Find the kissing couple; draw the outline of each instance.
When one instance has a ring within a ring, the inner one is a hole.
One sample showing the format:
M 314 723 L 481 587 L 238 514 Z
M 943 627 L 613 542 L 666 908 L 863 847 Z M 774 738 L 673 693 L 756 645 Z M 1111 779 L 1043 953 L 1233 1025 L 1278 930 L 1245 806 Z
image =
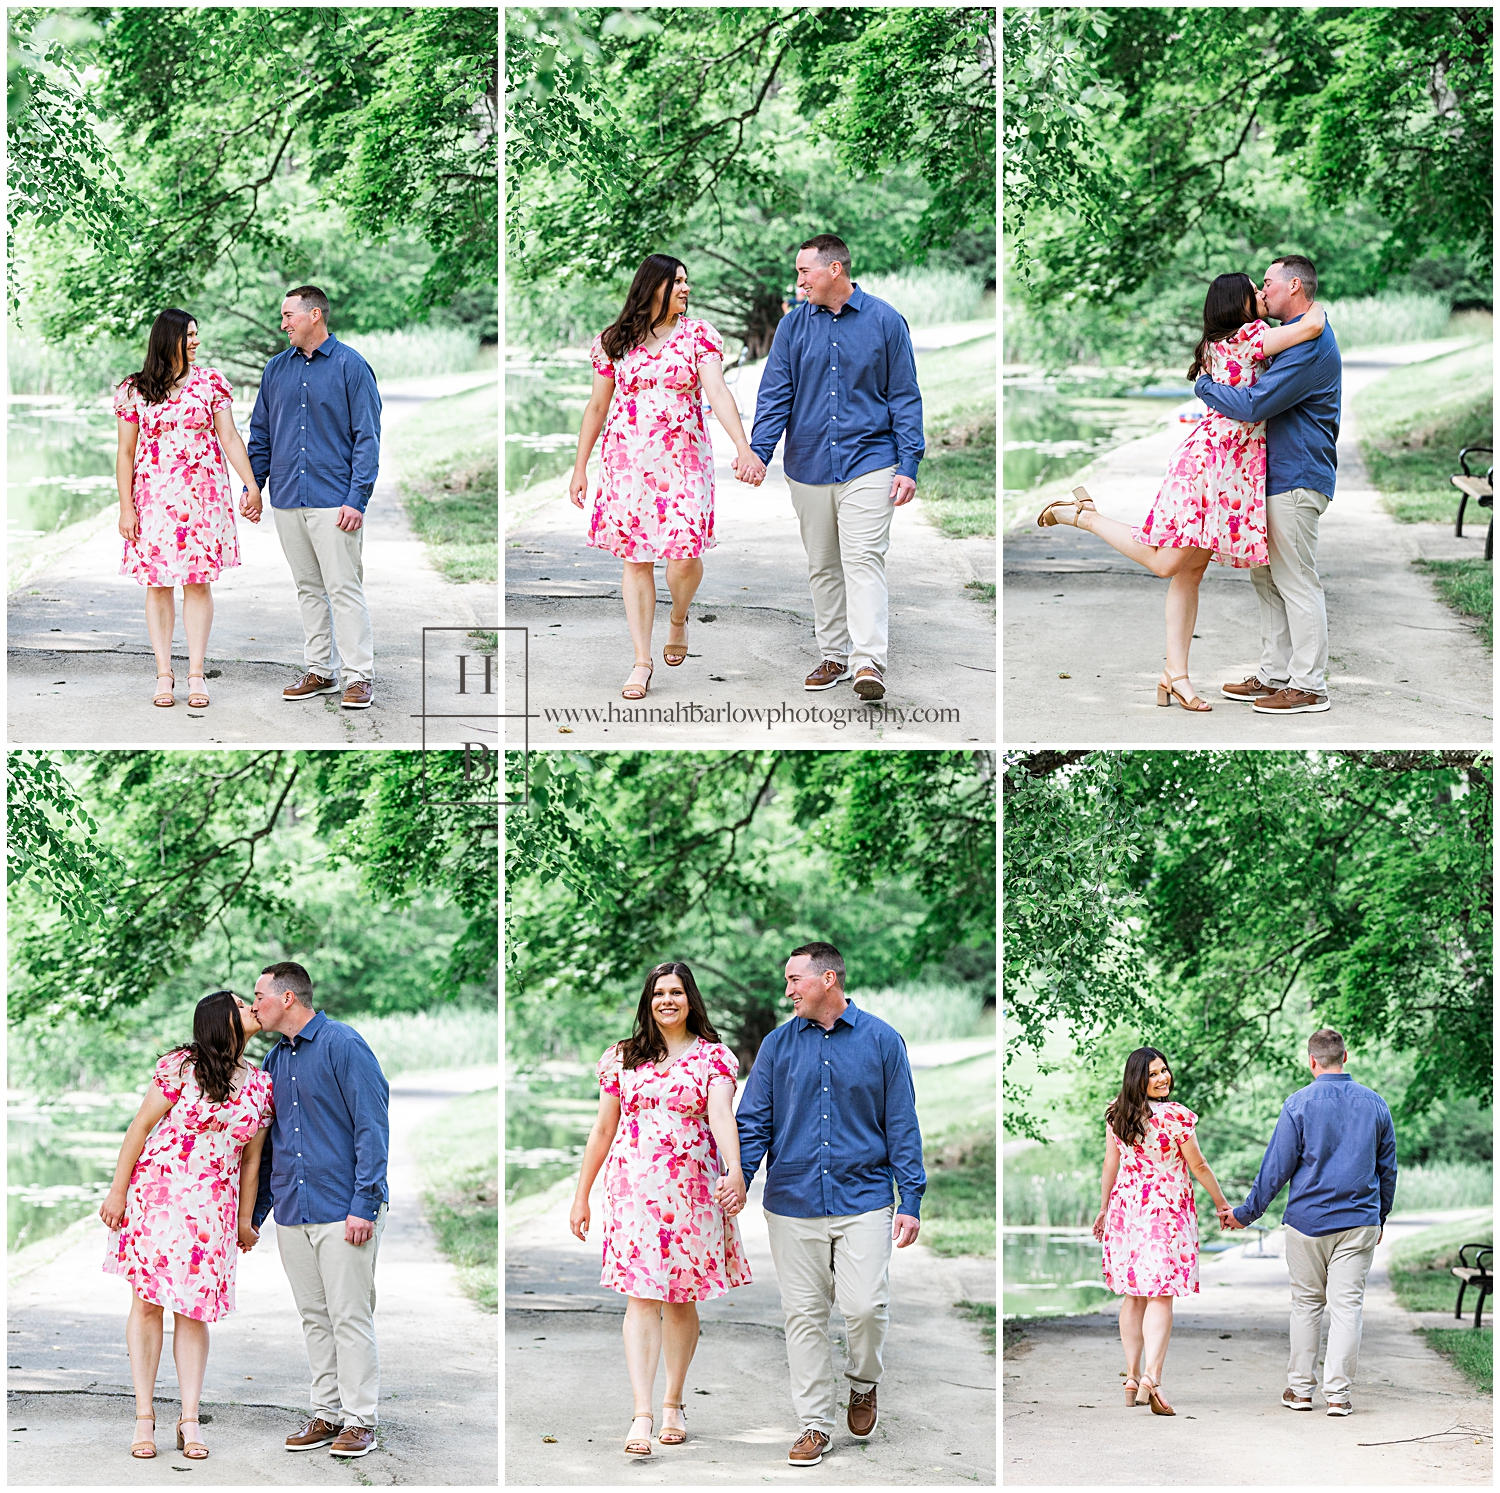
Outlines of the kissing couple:
M 731 467 L 740 481 L 758 487 L 784 433 L 783 463 L 807 559 L 820 662 L 804 680 L 804 690 L 818 693 L 849 681 L 862 702 L 885 698 L 889 613 L 885 562 L 893 511 L 914 498 L 924 445 L 921 401 L 909 328 L 899 312 L 852 281 L 850 249 L 838 235 L 824 233 L 803 242 L 795 258 L 798 300 L 780 320 L 758 388 L 753 436 L 748 439 L 723 373 L 723 338 L 708 322 L 687 316 L 690 290 L 686 265 L 669 255 L 649 254 L 632 280 L 623 310 L 592 344 L 593 388 L 582 422 L 569 497 L 581 509 L 589 490 L 588 460 L 603 430 L 601 472 L 593 496 L 587 544 L 624 560 L 622 590 L 635 663 L 621 697 L 643 700 L 653 674 L 652 635 L 657 599 L 654 563 L 664 561 L 671 606 L 663 658 L 668 667 L 680 667 L 689 655 L 688 612 L 704 576 L 703 553 L 714 546 L 714 454 L 701 403 L 705 399 L 737 448 Z
M 233 420 L 233 389 L 219 371 L 198 364 L 200 342 L 197 318 L 178 308 L 164 309 L 153 321 L 143 367 L 120 383 L 113 398 L 118 431 L 116 474 L 124 548 L 120 572 L 146 587 L 146 616 L 157 668 L 154 706 L 170 709 L 176 702 L 172 660 L 176 587 L 183 587 L 182 617 L 188 655 L 188 708 L 209 708 L 205 663 L 214 613 L 212 586 L 224 570 L 241 564 L 229 466 L 243 478 L 239 515 L 259 524 L 267 481 L 277 534 L 295 582 L 304 636 L 304 675 L 281 692 L 286 701 L 338 693 L 343 709 L 368 709 L 373 703 L 373 633 L 363 591 L 363 525 L 379 467 L 381 401 L 373 372 L 362 356 L 328 332 L 329 300 L 322 290 L 308 284 L 289 291 L 281 305 L 281 328 L 291 344 L 263 370 L 251 419 L 248 449 Z
M 1237 1208 L 1224 1195 L 1194 1136 L 1198 1115 L 1170 1098 L 1174 1080 L 1165 1056 L 1152 1046 L 1135 1050 L 1126 1060 L 1120 1091 L 1107 1110 L 1101 1208 L 1092 1232 L 1103 1245 L 1103 1282 L 1120 1297 L 1119 1330 L 1125 1358 L 1125 1405 L 1149 1405 L 1155 1415 L 1176 1415 L 1162 1387 L 1175 1298 L 1199 1293 L 1199 1242 L 1193 1178 L 1210 1194 L 1224 1231 L 1243 1229 L 1263 1215 L 1283 1187 L 1290 1184 L 1283 1221 L 1291 1300 L 1287 1385 L 1279 1402 L 1291 1411 L 1312 1411 L 1323 1312 L 1331 1318 L 1321 1386 L 1328 1416 L 1352 1414 L 1366 1280 L 1396 1194 L 1397 1160 L 1393 1119 L 1385 1100 L 1344 1071 L 1348 1055 L 1341 1033 L 1325 1027 L 1307 1039 L 1307 1064 L 1313 1080 L 1286 1099 L 1250 1193 Z
M 634 1457 L 652 1456 L 653 1392 L 659 1362 L 665 1355 L 666 1385 L 658 1443 L 669 1448 L 687 1441 L 684 1388 L 700 1334 L 697 1305 L 752 1281 L 737 1222 L 761 1159 L 768 1158 L 763 1209 L 783 1308 L 793 1407 L 801 1430 L 786 1454 L 791 1466 L 816 1466 L 831 1446 L 840 1399 L 828 1322 L 836 1299 L 847 1329 L 847 1432 L 861 1441 L 874 1433 L 887 1327 L 891 1251 L 916 1241 L 925 1182 L 912 1076 L 900 1033 L 846 998 L 844 961 L 834 945 L 819 942 L 793 949 L 783 971 L 792 1018 L 769 1033 L 758 1049 L 737 1113 L 734 1105 L 738 1059 L 719 1039 L 689 966 L 673 960 L 648 973 L 630 1039 L 609 1046 L 598 1063 L 601 1103 L 587 1143 L 569 1222 L 574 1236 L 585 1241 L 591 1218 L 590 1193 L 601 1167 L 605 1172 L 601 1284 L 625 1295 L 624 1349 L 635 1409 L 623 1452 Z
M 1250 570 L 1261 613 L 1261 661 L 1255 674 L 1222 686 L 1221 695 L 1268 715 L 1327 712 L 1328 630 L 1324 594 L 1316 566 L 1319 522 L 1334 495 L 1341 396 L 1341 358 L 1323 308 L 1316 303 L 1317 275 L 1310 259 L 1291 253 L 1272 261 L 1258 289 L 1245 273 L 1220 274 L 1210 285 L 1204 305 L 1203 330 L 1187 374 L 1208 410 L 1175 452 L 1151 510 L 1138 529 L 1099 513 L 1085 486 L 1046 506 L 1036 521 L 1041 528 L 1063 523 L 1091 531 L 1122 554 L 1170 581 L 1166 604 L 1166 663 L 1156 691 L 1157 705 L 1209 712 L 1189 680 L 1189 652 L 1197 616 L 1200 584 L 1210 560 Z
M 302 1323 L 312 1379 L 311 1417 L 282 1443 L 289 1453 L 325 1447 L 338 1458 L 363 1457 L 375 1446 L 379 1390 L 374 1271 L 387 1211 L 388 1085 L 373 1051 L 353 1028 L 314 1010 L 312 978 L 298 963 L 282 961 L 263 970 L 249 1006 L 227 989 L 211 993 L 195 1007 L 192 1039 L 161 1056 L 139 1110 L 126 1132 L 111 1186 L 99 1213 L 110 1232 L 103 1269 L 129 1281 L 132 1293 L 126 1332 L 136 1404 L 132 1458 L 156 1457 L 154 1394 L 167 1310 L 173 1314 L 172 1349 L 181 1400 L 175 1447 L 192 1461 L 209 1457 L 198 1420 L 210 1343 L 209 1326 L 235 1310 L 237 1255 L 256 1248 L 266 1216 L 273 1214 L 277 1247 Z M 248 1040 L 262 1031 L 279 1037 L 258 1068 L 244 1056 Z

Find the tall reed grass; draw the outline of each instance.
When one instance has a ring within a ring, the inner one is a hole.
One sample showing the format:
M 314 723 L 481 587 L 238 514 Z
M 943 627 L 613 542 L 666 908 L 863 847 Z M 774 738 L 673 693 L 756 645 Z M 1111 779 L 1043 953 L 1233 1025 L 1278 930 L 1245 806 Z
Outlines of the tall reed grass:
M 483 366 L 478 333 L 463 327 L 421 325 L 388 332 L 352 333 L 343 339 L 367 360 L 379 381 L 426 377 L 473 371 Z
M 960 1039 L 978 1035 L 985 1019 L 984 1000 L 981 994 L 955 986 L 929 985 L 869 992 L 850 991 L 855 1004 L 896 1028 L 908 1044 Z
M 1341 349 L 1434 340 L 1443 336 L 1451 311 L 1450 302 L 1434 293 L 1388 292 L 1355 300 L 1331 301 L 1327 303 L 1328 316 Z
M 1398 1168 L 1394 1212 L 1432 1210 L 1489 1206 L 1493 1198 L 1493 1166 L 1487 1163 L 1466 1163 L 1441 1162 Z
M 888 276 L 856 276 L 859 286 L 895 307 L 913 327 L 924 327 L 980 319 L 985 313 L 984 280 L 974 271 L 948 269 L 926 270 L 915 269 Z
M 388 1076 L 406 1072 L 498 1063 L 498 1013 L 492 1009 L 458 1007 L 374 1017 L 358 1015 L 347 1020 L 368 1043 Z

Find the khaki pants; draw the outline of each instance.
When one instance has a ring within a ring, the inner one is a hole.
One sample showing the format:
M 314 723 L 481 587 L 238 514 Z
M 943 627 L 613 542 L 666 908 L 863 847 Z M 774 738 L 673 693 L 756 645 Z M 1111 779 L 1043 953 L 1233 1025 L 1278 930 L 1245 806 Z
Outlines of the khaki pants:
M 304 633 L 304 665 L 307 670 L 331 679 L 339 667 L 334 661 L 335 636 L 343 685 L 371 681 L 373 668 L 373 637 L 370 617 L 363 593 L 362 544 L 364 528 L 349 533 L 337 527 L 339 508 L 273 509 L 277 532 L 296 584 Z
M 1291 1284 L 1290 1352 L 1287 1383 L 1298 1395 L 1310 1397 L 1316 1386 L 1316 1368 L 1322 1316 L 1326 1305 L 1330 1321 L 1323 1376 L 1323 1391 L 1325 1398 L 1347 1399 L 1355 1377 L 1361 1336 L 1363 1295 L 1380 1229 L 1376 1226 L 1354 1227 L 1318 1237 L 1307 1236 L 1286 1225 L 1286 1257 Z
M 892 465 L 837 484 L 814 486 L 788 481 L 808 561 L 817 643 L 824 658 L 847 662 L 852 671 L 872 664 L 884 673 L 887 661 L 889 604 L 885 567 L 893 509 L 889 494 L 895 469 Z
M 311 1413 L 333 1424 L 373 1428 L 378 1422 L 379 1366 L 374 1320 L 376 1294 L 374 1277 L 377 1253 L 387 1211 L 383 1204 L 375 1221 L 375 1236 L 365 1245 L 355 1246 L 344 1241 L 345 1221 L 312 1225 L 275 1224 L 278 1248 L 301 1318 L 312 1376 Z
M 1260 604 L 1262 649 L 1258 678 L 1268 684 L 1327 694 L 1328 630 L 1324 594 L 1316 568 L 1319 521 L 1331 499 L 1305 487 L 1266 496 L 1269 565 L 1252 567 L 1251 577 Z
M 766 1212 L 770 1246 L 781 1292 L 793 1402 L 800 1426 L 833 1435 L 838 1405 L 838 1391 L 828 1327 L 831 1307 L 837 1301 L 846 1323 L 848 1364 L 844 1374 L 861 1393 L 870 1390 L 882 1378 L 882 1351 L 888 1323 L 889 1277 L 894 1205 L 858 1215 L 821 1218 L 790 1218 Z

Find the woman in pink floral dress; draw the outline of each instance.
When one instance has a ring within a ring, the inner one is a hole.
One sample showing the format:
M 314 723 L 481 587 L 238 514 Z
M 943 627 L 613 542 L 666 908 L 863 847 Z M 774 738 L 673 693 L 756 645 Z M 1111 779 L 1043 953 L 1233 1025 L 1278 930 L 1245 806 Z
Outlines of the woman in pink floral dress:
M 702 407 L 704 396 L 737 447 L 733 467 L 740 479 L 758 486 L 766 469 L 750 448 L 735 402 L 723 380 L 723 339 L 708 322 L 686 316 L 689 292 L 686 266 L 671 256 L 650 254 L 635 275 L 619 318 L 596 338 L 591 351 L 594 374 L 592 395 L 584 414 L 569 492 L 572 502 L 582 509 L 589 485 L 588 460 L 602 428 L 603 444 L 587 544 L 613 553 L 624 561 L 622 591 L 636 662 L 622 694 L 627 700 L 644 698 L 653 672 L 652 635 L 657 600 L 654 563 L 664 561 L 672 604 L 663 659 L 672 668 L 688 658 L 687 611 L 703 577 L 702 553 L 714 546 L 714 454 Z
M 572 1233 L 585 1240 L 590 1220 L 589 1195 L 601 1165 L 605 1172 L 602 1284 L 626 1294 L 625 1353 L 636 1409 L 625 1451 L 631 1455 L 651 1455 L 652 1394 L 658 1363 L 665 1351 L 666 1379 L 660 1444 L 679 1445 L 686 1439 L 683 1390 L 700 1331 L 696 1303 L 717 1298 L 752 1279 L 732 1211 L 716 1203 L 713 1188 L 723 1174 L 744 1193 L 733 1101 L 738 1063 L 733 1053 L 719 1041 L 688 965 L 670 961 L 651 970 L 639 1003 L 633 1037 L 606 1050 L 599 1063 L 600 1108 L 588 1140 L 570 1218 Z
M 1190 686 L 1188 660 L 1197 615 L 1200 583 L 1211 560 L 1241 568 L 1268 565 L 1265 506 L 1266 448 L 1264 422 L 1242 423 L 1210 410 L 1193 427 L 1171 458 L 1164 482 L 1145 520 L 1137 529 L 1099 513 L 1085 487 L 1074 488 L 1072 498 L 1049 503 L 1036 520 L 1041 527 L 1066 523 L 1092 532 L 1121 553 L 1170 581 L 1166 605 L 1166 664 L 1157 688 L 1157 704 L 1204 712 L 1212 709 Z M 1206 373 L 1216 382 L 1232 386 L 1253 385 L 1271 357 L 1290 346 L 1319 337 L 1325 324 L 1324 309 L 1316 304 L 1294 325 L 1271 328 L 1264 322 L 1264 296 L 1247 274 L 1237 272 L 1216 277 L 1206 294 L 1202 333 L 1187 378 Z
M 1198 1293 L 1199 1238 L 1192 1177 L 1196 1177 L 1221 1211 L 1230 1207 L 1192 1135 L 1198 1117 L 1179 1103 L 1168 1102 L 1173 1080 L 1166 1059 L 1155 1047 L 1133 1051 L 1126 1061 L 1121 1090 L 1107 1110 L 1101 1210 L 1092 1229 L 1103 1245 L 1104 1284 L 1123 1298 L 1118 1326 L 1126 1358 L 1126 1406 L 1149 1403 L 1155 1415 L 1176 1414 L 1160 1390 L 1173 1319 L 1173 1297 Z
M 133 1457 L 155 1457 L 153 1392 L 163 1341 L 163 1310 L 174 1312 L 173 1354 L 182 1400 L 176 1447 L 195 1460 L 208 1456 L 196 1419 L 209 1349 L 208 1324 L 235 1310 L 236 1246 L 247 1251 L 257 1240 L 251 1221 L 258 1183 L 260 1153 L 273 1108 L 271 1079 L 242 1058 L 247 1039 L 261 1028 L 252 1010 L 229 991 L 218 991 L 200 1001 L 194 1014 L 194 1041 L 161 1058 L 139 1111 L 126 1133 L 112 1184 L 99 1214 L 111 1232 L 103 1270 L 129 1279 L 133 1292 L 127 1328 L 137 1418 Z
M 113 398 L 118 430 L 116 477 L 120 503 L 119 531 L 125 543 L 121 571 L 146 587 L 146 616 L 157 665 L 155 705 L 169 709 L 175 702 L 172 657 L 176 585 L 183 587 L 183 623 L 189 658 L 189 708 L 202 709 L 209 705 L 204 668 L 213 615 L 212 583 L 240 561 L 226 458 L 243 479 L 247 490 L 240 512 L 258 524 L 262 501 L 243 440 L 233 423 L 231 386 L 216 370 L 196 366 L 199 341 L 196 321 L 186 312 L 171 307 L 159 314 L 152 326 L 144 367 L 120 383 Z

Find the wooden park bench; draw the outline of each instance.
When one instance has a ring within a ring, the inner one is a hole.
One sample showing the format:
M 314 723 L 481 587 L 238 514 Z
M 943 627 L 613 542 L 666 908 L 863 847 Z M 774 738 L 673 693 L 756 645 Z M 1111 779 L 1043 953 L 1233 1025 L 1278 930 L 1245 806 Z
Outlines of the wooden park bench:
M 1460 1282 L 1454 1318 L 1461 1319 L 1465 1291 L 1472 1285 L 1479 1290 L 1479 1301 L 1474 1320 L 1475 1329 L 1480 1328 L 1485 1298 L 1492 1293 L 1492 1276 L 1490 1266 L 1492 1259 L 1492 1247 L 1487 1244 L 1469 1243 L 1460 1248 L 1460 1264 L 1451 1268 L 1451 1272 Z M 1466 1252 L 1471 1249 L 1476 1250 L 1475 1262 L 1471 1265 L 1466 1258 Z
M 1478 506 L 1491 508 L 1491 522 L 1486 536 L 1485 559 L 1492 560 L 1493 520 L 1493 463 L 1483 476 L 1471 473 L 1467 465 L 1467 458 L 1471 453 L 1484 452 L 1493 455 L 1492 447 L 1474 446 L 1461 449 L 1459 456 L 1462 474 L 1452 476 L 1451 481 L 1462 493 L 1458 510 L 1455 531 L 1456 537 L 1462 537 L 1462 524 L 1467 503 L 1472 497 Z

